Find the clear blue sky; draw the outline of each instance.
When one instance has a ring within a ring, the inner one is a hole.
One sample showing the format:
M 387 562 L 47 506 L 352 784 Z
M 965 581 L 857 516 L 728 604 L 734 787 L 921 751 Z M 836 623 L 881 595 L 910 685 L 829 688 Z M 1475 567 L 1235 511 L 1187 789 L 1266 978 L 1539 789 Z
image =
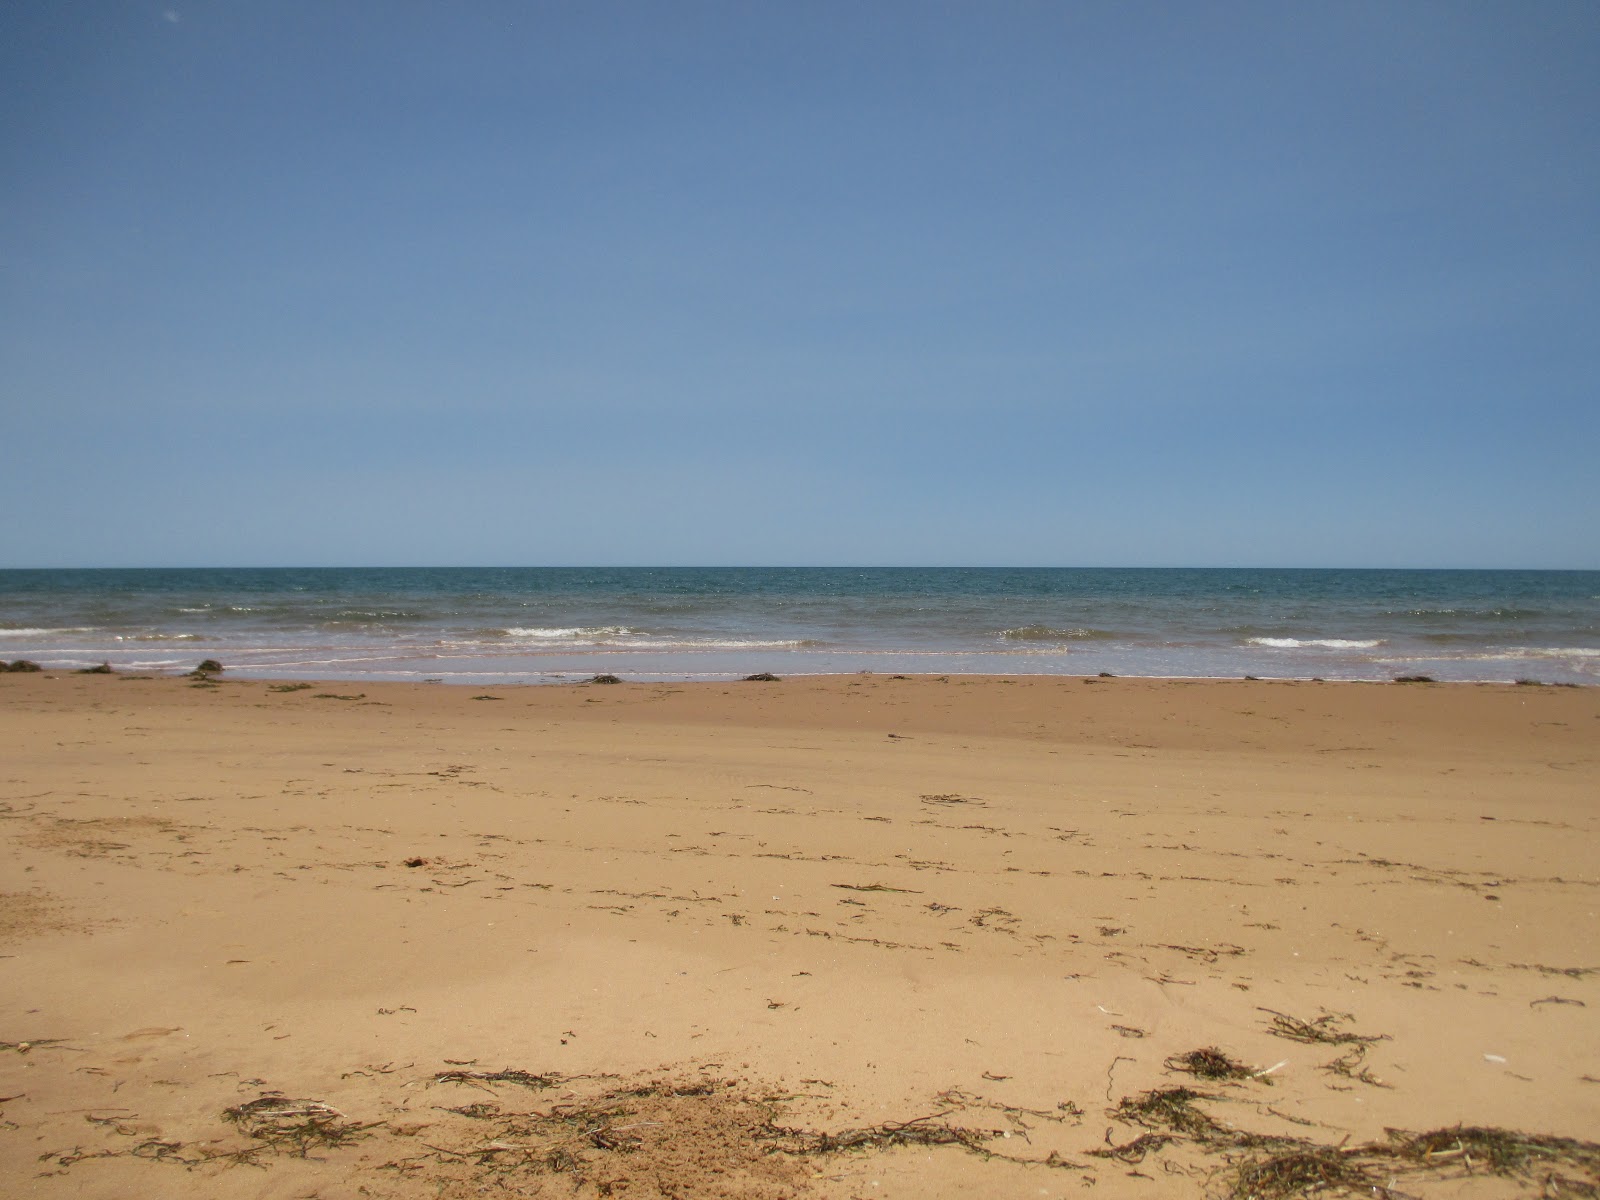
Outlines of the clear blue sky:
M 1592 2 L 1408 3 L 676 2 L 355 3 L 342 0 L 14 0 L 0 19 L 0 566 L 319 564 L 891 564 L 1600 566 L 1600 6 Z

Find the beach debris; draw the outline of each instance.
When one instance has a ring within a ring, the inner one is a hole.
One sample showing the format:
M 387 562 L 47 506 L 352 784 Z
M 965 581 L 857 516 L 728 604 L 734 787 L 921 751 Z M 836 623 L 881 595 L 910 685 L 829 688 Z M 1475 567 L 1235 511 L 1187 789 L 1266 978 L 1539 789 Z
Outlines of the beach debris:
M 984 798 L 968 797 L 952 793 L 945 794 L 923 794 L 919 797 L 922 803 L 932 805 L 946 806 L 961 805 L 975 805 L 986 808 L 988 803 Z
M 1098 672 L 1098 678 L 1117 678 L 1113 673 L 1106 671 Z
M 769 672 L 761 672 L 744 677 L 743 681 L 750 682 L 779 682 L 781 678 Z
M 191 677 L 206 677 L 223 672 L 225 667 L 217 660 L 208 658 L 201 661 L 191 673 Z
M 535 1090 L 549 1089 L 565 1081 L 565 1077 L 559 1074 L 540 1075 L 517 1069 L 506 1068 L 499 1071 L 487 1072 L 483 1071 L 453 1070 L 436 1073 L 433 1080 L 437 1083 L 461 1083 L 477 1086 L 487 1083 L 512 1083 Z
M 1233 1059 L 1217 1047 L 1206 1047 L 1166 1058 L 1164 1065 L 1167 1069 L 1185 1073 L 1209 1080 L 1235 1080 L 1263 1077 L 1264 1073 L 1254 1072 L 1246 1065 Z
M 1223 1133 L 1232 1138 L 1232 1133 L 1224 1130 L 1205 1112 L 1195 1107 L 1195 1101 L 1215 1099 L 1212 1095 L 1185 1087 L 1150 1090 L 1137 1097 L 1124 1097 L 1110 1114 L 1117 1120 L 1145 1128 L 1170 1131 L 1198 1138 L 1213 1138 Z
M 801 1131 L 783 1131 L 797 1137 L 797 1151 L 806 1154 L 830 1154 L 853 1150 L 908 1146 L 924 1146 L 957 1145 L 969 1150 L 985 1152 L 985 1142 L 1008 1135 L 1006 1130 L 978 1130 L 940 1124 L 929 1124 L 947 1114 L 937 1114 L 901 1123 L 887 1123 L 865 1128 L 844 1130 L 836 1133 Z
M 604 685 L 615 684 L 619 684 L 623 681 L 616 675 L 603 673 L 594 675 L 585 682 L 592 684 L 599 684 Z
M 24 1055 L 39 1047 L 61 1044 L 66 1039 L 54 1038 L 46 1038 L 10 1042 L 0 1041 L 0 1051 L 11 1050 Z
M 1541 1183 L 1540 1196 L 1593 1196 L 1600 1181 L 1600 1145 L 1568 1138 L 1532 1135 L 1502 1128 L 1457 1126 L 1416 1134 L 1389 1128 L 1387 1142 L 1331 1146 L 1296 1143 L 1281 1147 L 1264 1157 L 1243 1161 L 1236 1167 L 1229 1200 L 1282 1200 L 1339 1190 L 1395 1200 L 1406 1195 L 1394 1188 L 1399 1179 L 1411 1176 L 1439 1178 L 1444 1172 L 1460 1170 L 1470 1174 L 1480 1169 L 1499 1176 L 1528 1178 Z M 1580 1172 L 1578 1179 L 1560 1174 L 1560 1168 Z
M 865 885 L 841 883 L 830 884 L 833 888 L 859 892 L 882 892 L 912 894 L 924 894 L 916 889 L 907 889 L 876 883 Z
M 1129 1165 L 1136 1165 L 1142 1162 L 1148 1153 L 1159 1150 L 1175 1140 L 1171 1135 L 1152 1133 L 1142 1134 L 1127 1143 L 1119 1145 L 1111 1141 L 1109 1127 L 1106 1132 L 1106 1148 L 1093 1149 L 1086 1152 L 1090 1157 L 1112 1158 Z
M 1437 682 L 1433 677 L 1423 674 L 1414 674 L 1410 675 L 1396 676 L 1393 681 L 1396 683 L 1433 683 Z
M 110 675 L 115 673 L 108 661 L 104 661 L 100 664 L 93 667 L 78 669 L 73 673 L 84 674 Z
M 1327 1147 L 1304 1147 L 1290 1150 L 1262 1159 L 1243 1163 L 1237 1170 L 1230 1196 L 1234 1200 L 1272 1200 L 1340 1189 L 1351 1191 L 1361 1190 L 1373 1195 L 1388 1195 L 1387 1189 L 1379 1191 L 1375 1179 L 1364 1166 L 1337 1148 Z
M 310 683 L 300 682 L 279 684 L 269 686 L 268 691 L 275 693 L 290 693 L 305 690 L 310 690 L 314 685 Z
M 1361 1045 L 1387 1040 L 1389 1035 L 1362 1035 L 1340 1028 L 1341 1023 L 1353 1020 L 1353 1015 L 1346 1013 L 1335 1013 L 1324 1010 L 1316 1020 L 1308 1022 L 1269 1008 L 1258 1007 L 1258 1011 L 1270 1014 L 1273 1018 L 1268 1031 L 1276 1036 L 1304 1044 Z
M 1322 1065 L 1318 1069 L 1359 1081 L 1370 1086 L 1392 1090 L 1392 1085 L 1385 1083 L 1371 1072 L 1370 1068 L 1363 1066 L 1369 1048 L 1365 1043 L 1351 1046 L 1345 1053 L 1328 1063 Z
M 403 860 L 403 865 L 409 868 L 419 868 L 429 865 L 430 860 L 424 857 L 417 856 Z
M 364 1136 L 381 1122 L 363 1124 L 348 1120 L 342 1112 L 328 1104 L 314 1100 L 292 1099 L 280 1093 L 267 1093 L 245 1104 L 224 1110 L 223 1116 L 249 1136 L 276 1148 L 288 1149 L 303 1159 L 312 1147 L 336 1148 Z
M 12 661 L 9 665 L 0 661 L 0 671 L 19 673 L 34 673 L 43 670 L 40 665 L 30 660 L 20 659 Z

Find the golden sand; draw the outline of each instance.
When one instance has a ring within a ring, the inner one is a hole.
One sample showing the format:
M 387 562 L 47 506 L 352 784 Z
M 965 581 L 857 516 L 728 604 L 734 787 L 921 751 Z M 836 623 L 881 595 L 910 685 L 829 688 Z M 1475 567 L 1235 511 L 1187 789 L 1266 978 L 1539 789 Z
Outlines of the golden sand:
M 489 1195 L 863 1197 L 1276 1195 L 1319 1179 L 1367 1196 L 1565 1195 L 1600 1176 L 1600 1137 L 1600 688 L 862 676 L 719 684 L 471 688 L 9 675 L 0 682 L 0 1172 L 6 1196 L 424 1197 Z M 1449 1140 L 1398 1142 L 1385 1133 L 1460 1127 Z

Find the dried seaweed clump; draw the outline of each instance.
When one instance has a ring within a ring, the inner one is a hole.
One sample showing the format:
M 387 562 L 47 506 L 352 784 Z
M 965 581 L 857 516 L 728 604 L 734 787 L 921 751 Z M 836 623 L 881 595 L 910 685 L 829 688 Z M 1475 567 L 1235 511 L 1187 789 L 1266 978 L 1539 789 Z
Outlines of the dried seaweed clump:
M 1416 1134 L 1390 1129 L 1388 1141 L 1347 1147 L 1299 1144 L 1264 1157 L 1244 1161 L 1235 1167 L 1229 1200 L 1274 1200 L 1344 1193 L 1366 1196 L 1402 1195 L 1392 1187 L 1396 1179 L 1436 1180 L 1481 1172 L 1538 1181 L 1542 1197 L 1592 1197 L 1600 1195 L 1600 1145 L 1567 1138 L 1528 1134 L 1498 1128 L 1457 1126 Z
M 794 1142 L 792 1150 L 808 1154 L 828 1154 L 860 1149 L 881 1149 L 891 1147 L 956 1145 L 981 1154 L 987 1153 L 986 1142 L 1005 1135 L 1003 1130 L 978 1130 L 928 1123 L 932 1118 L 920 1118 L 909 1122 L 884 1124 L 867 1128 L 846 1130 L 835 1133 L 804 1131 L 783 1131 Z
M 304 1158 L 313 1147 L 334 1148 L 346 1145 L 364 1136 L 377 1123 L 365 1124 L 350 1121 L 337 1109 L 320 1101 L 289 1098 L 281 1094 L 269 1093 L 245 1104 L 224 1110 L 223 1116 L 249 1136 L 277 1149 L 286 1150 Z
M 1248 1066 L 1231 1058 L 1224 1052 L 1214 1047 L 1206 1047 L 1180 1055 L 1169 1057 L 1164 1064 L 1168 1069 L 1193 1075 L 1199 1078 L 1217 1081 L 1241 1080 L 1258 1077 Z M 1271 1084 L 1271 1077 L 1259 1076 L 1264 1082 Z
M 1270 1009 L 1259 1008 L 1273 1017 L 1268 1031 L 1279 1037 L 1304 1044 L 1365 1045 L 1388 1039 L 1388 1035 L 1363 1035 L 1341 1028 L 1341 1024 L 1354 1019 L 1351 1014 L 1326 1012 L 1310 1022 Z
M 1445 1163 L 1456 1159 L 1467 1170 L 1482 1166 L 1497 1174 L 1527 1174 L 1539 1166 L 1553 1167 L 1559 1165 L 1586 1171 L 1592 1184 L 1600 1184 L 1600 1145 L 1567 1138 L 1529 1134 L 1497 1128 L 1456 1126 L 1414 1135 L 1389 1130 L 1400 1154 L 1428 1164 Z M 1580 1190 L 1572 1194 L 1596 1194 L 1592 1187 L 1587 1193 Z
M 1328 1193 L 1336 1189 L 1374 1194 L 1375 1179 L 1351 1153 L 1330 1147 L 1301 1147 L 1261 1159 L 1245 1162 L 1237 1170 L 1229 1196 L 1231 1200 L 1279 1200 L 1283 1198 Z
M 616 1088 L 554 1104 L 548 1111 L 502 1112 L 474 1108 L 471 1136 L 433 1142 L 433 1178 L 446 1198 L 483 1195 L 484 1190 L 534 1196 L 631 1196 L 639 1200 L 691 1196 L 715 1200 L 794 1200 L 804 1193 L 809 1171 L 793 1157 L 795 1148 L 778 1144 L 788 1133 L 773 1126 L 770 1103 L 747 1096 L 730 1083 L 653 1081 L 640 1086 Z M 507 1071 L 493 1082 L 528 1083 L 553 1077 Z M 466 1073 L 465 1082 L 482 1082 L 489 1073 Z
M 535 1090 L 548 1089 L 564 1081 L 564 1077 L 558 1074 L 540 1075 L 517 1069 L 508 1068 L 493 1072 L 458 1070 L 453 1070 L 435 1073 L 434 1082 L 463 1083 L 480 1086 L 484 1083 L 494 1082 L 513 1083 Z M 418 860 L 415 865 L 422 865 L 427 860 Z M 407 860 L 406 866 L 413 865 L 413 860 Z
M 1210 1139 L 1226 1132 L 1207 1114 L 1193 1105 L 1195 1101 L 1216 1098 L 1184 1087 L 1151 1090 L 1137 1097 L 1124 1097 L 1111 1115 L 1121 1121 L 1147 1128 L 1172 1131 L 1200 1139 Z

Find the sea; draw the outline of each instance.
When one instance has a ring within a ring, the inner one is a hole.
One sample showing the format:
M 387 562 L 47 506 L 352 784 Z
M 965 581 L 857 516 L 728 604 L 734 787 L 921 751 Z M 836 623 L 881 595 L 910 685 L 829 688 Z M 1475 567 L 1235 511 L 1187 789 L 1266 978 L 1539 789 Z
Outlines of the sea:
M 1422 674 L 1443 681 L 1600 682 L 1600 571 L 999 568 L 452 568 L 46 569 L 0 571 L 0 657 L 67 671 L 106 663 L 121 672 L 178 673 L 215 658 L 231 676 L 269 680 L 422 681 L 474 685 L 573 682 L 601 673 L 641 681 L 718 680 L 767 671 L 782 676 L 871 672 L 917 675 L 973 674 L 1375 680 Z

